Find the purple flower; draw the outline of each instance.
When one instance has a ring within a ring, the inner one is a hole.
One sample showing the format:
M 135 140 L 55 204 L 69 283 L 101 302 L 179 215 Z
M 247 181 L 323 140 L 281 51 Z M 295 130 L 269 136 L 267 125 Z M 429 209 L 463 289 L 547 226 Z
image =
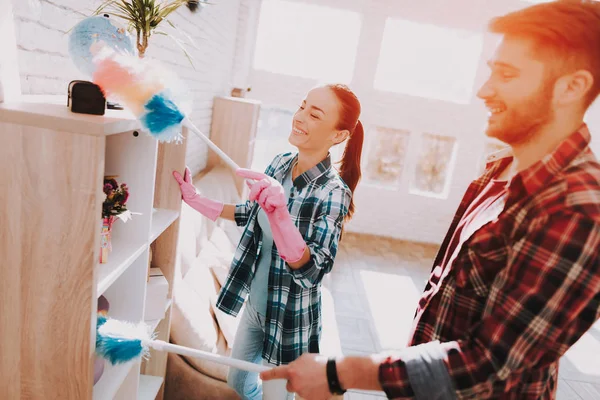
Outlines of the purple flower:
M 108 195 L 113 189 L 113 187 L 110 183 L 106 183 L 103 188 L 103 192 Z

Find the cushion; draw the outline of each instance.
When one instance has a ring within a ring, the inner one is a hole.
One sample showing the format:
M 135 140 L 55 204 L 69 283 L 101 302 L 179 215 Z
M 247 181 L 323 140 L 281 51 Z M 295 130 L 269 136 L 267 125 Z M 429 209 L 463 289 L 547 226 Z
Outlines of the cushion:
M 189 216 L 191 208 L 187 204 L 183 203 L 182 208 L 182 212 L 180 220 L 180 229 L 178 243 L 178 253 L 180 264 L 180 269 L 181 277 L 184 277 L 195 262 L 197 255 L 197 238 L 194 232 L 194 223 Z M 188 212 L 184 212 L 184 208 L 188 210 Z
M 218 323 L 220 330 L 226 341 L 227 346 L 230 351 L 232 348 L 241 316 L 245 306 L 244 304 L 237 317 L 234 317 L 222 311 L 216 307 L 216 300 L 217 296 L 215 296 L 210 299 L 211 308 L 214 315 Z
M 218 220 L 216 224 L 182 201 L 179 238 L 179 253 L 181 278 L 185 276 L 201 252 L 206 246 L 206 242 L 213 237 L 217 246 L 223 253 L 217 256 L 221 258 L 229 257 L 227 264 L 231 264 L 232 254 L 243 231 L 232 221 Z M 207 173 L 194 180 L 194 184 L 200 193 L 211 198 L 233 204 L 240 202 L 235 186 L 234 180 L 230 170 L 226 167 L 219 166 L 212 169 Z M 222 227 L 215 232 L 217 226 Z
M 225 281 L 236 248 L 242 233 L 242 228 L 237 227 L 234 222 L 225 220 L 211 221 L 183 202 L 180 221 L 180 231 L 178 248 L 181 265 L 181 276 L 178 280 L 172 311 L 171 339 L 173 343 L 227 356 L 229 356 L 239 320 L 224 313 L 215 307 L 218 292 Z M 214 168 L 202 176 L 194 180 L 194 184 L 203 195 L 227 203 L 239 203 L 240 199 L 235 186 L 231 170 L 223 166 Z M 184 357 L 195 369 L 207 375 L 226 382 L 228 367 L 215 363 L 192 357 Z
M 172 353 L 168 353 L 164 389 L 164 399 L 175 400 L 241 400 L 235 391 L 228 386 L 226 382 L 215 379 L 199 372 L 192 366 L 182 356 Z
M 233 245 L 234 251 L 237 246 L 243 233 L 244 228 L 239 226 L 233 221 L 221 220 L 219 226 L 220 228 L 229 240 L 229 242 Z
M 219 287 L 222 287 L 225 283 L 226 279 L 228 275 L 228 269 L 221 265 L 215 265 L 210 268 L 211 272 L 212 272 L 214 277 L 219 285 Z
M 224 355 L 228 352 L 226 341 L 217 324 L 212 309 L 211 300 L 216 296 L 218 285 L 212 276 L 208 268 L 204 266 L 205 261 L 201 256 L 178 285 L 174 299 L 171 329 L 171 338 L 174 343 L 184 346 Z M 225 381 L 228 369 L 223 365 L 192 357 L 186 357 L 187 361 L 198 370 L 207 375 Z
M 182 282 L 177 289 L 177 294 L 174 298 L 172 313 L 171 328 L 171 340 L 180 345 L 197 349 L 213 353 L 217 352 L 220 333 L 215 320 L 208 301 L 204 301 L 195 291 L 190 288 L 188 284 Z M 208 375 L 214 376 L 216 374 L 209 368 L 204 369 L 202 365 L 194 365 L 198 370 Z M 191 364 L 195 361 L 190 358 L 186 358 Z
M 210 241 L 214 244 L 219 253 L 224 256 L 233 256 L 239 240 L 241 236 L 241 231 L 236 240 L 232 241 L 221 226 L 217 226 L 212 232 L 210 237 Z
M 200 260 L 202 260 L 202 264 L 206 269 L 218 271 L 214 276 L 217 280 L 219 284 L 217 290 L 218 291 L 223 284 L 230 267 L 233 254 L 225 255 L 219 252 L 215 245 L 210 241 L 203 243 L 203 248 L 198 258 Z
M 215 227 L 210 238 L 210 243 L 206 246 L 214 252 L 214 256 L 220 262 L 209 265 L 215 277 L 219 283 L 221 288 L 224 284 L 230 268 L 241 233 L 240 230 L 236 240 L 232 242 L 229 235 L 220 227 Z
M 215 259 L 201 251 L 201 255 L 197 259 L 193 267 L 187 273 L 183 280 L 202 300 L 207 301 L 218 292 L 219 287 L 209 270 L 208 265 L 215 263 Z
M 230 168 L 225 166 L 220 165 L 213 168 L 205 174 L 193 180 L 194 185 L 198 188 L 199 192 L 208 197 L 228 203 L 235 203 L 239 201 L 240 197 L 235 186 L 235 181 Z

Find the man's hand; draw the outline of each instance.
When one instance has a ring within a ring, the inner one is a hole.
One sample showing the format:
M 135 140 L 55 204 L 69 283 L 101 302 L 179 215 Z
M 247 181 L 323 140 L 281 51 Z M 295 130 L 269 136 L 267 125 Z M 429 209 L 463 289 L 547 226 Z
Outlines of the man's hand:
M 266 381 L 276 379 L 286 379 L 288 382 L 286 387 L 288 391 L 296 393 L 303 398 L 311 400 L 325 400 L 329 399 L 333 396 L 329 390 L 327 379 L 326 370 L 327 357 L 316 354 L 305 353 L 295 361 L 287 365 L 282 366 L 263 372 L 260 376 L 262 380 Z

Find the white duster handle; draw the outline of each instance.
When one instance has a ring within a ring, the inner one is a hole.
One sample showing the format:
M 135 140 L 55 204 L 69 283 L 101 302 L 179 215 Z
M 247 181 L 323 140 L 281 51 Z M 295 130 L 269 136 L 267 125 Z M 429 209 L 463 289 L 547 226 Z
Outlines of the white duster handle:
M 227 163 L 235 172 L 239 167 L 232 159 L 217 146 L 196 127 L 190 119 L 186 118 L 182 121 L 182 125 L 186 126 L 191 130 L 198 136 L 215 152 L 219 155 L 221 159 Z
M 250 372 L 260 373 L 272 368 L 270 367 L 219 355 L 199 350 L 168 343 L 160 340 L 153 340 L 146 343 L 149 347 L 159 351 L 165 351 L 182 355 L 203 359 Z

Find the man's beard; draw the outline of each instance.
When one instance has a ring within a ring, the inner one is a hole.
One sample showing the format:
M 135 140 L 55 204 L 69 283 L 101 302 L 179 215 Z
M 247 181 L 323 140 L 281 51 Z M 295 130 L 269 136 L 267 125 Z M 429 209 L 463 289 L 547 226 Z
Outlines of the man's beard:
M 507 105 L 505 111 L 498 116 L 498 120 L 491 124 L 488 121 L 488 126 L 486 131 L 486 135 L 497 139 L 511 146 L 529 142 L 535 137 L 540 128 L 548 124 L 554 118 L 553 111 L 551 106 L 553 93 L 554 80 L 547 80 L 540 89 L 540 90 L 518 104 Z

